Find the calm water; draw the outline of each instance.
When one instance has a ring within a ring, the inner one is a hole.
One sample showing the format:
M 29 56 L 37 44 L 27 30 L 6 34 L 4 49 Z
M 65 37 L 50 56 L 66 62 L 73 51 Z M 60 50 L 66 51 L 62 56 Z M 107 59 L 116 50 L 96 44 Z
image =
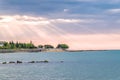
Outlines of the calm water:
M 37 61 L 42 60 L 48 60 L 51 62 L 47 63 L 38 63 L 30 64 L 26 63 L 20 64 L 0 64 L 0 79 L 3 80 L 120 80 L 120 51 L 93 51 L 89 52 L 77 52 L 53 53 L 14 53 L 0 54 L 0 62 L 7 61 L 13 61 L 20 60 L 24 62 L 32 61 L 33 60 Z M 60 63 L 60 61 L 65 61 L 62 63 Z

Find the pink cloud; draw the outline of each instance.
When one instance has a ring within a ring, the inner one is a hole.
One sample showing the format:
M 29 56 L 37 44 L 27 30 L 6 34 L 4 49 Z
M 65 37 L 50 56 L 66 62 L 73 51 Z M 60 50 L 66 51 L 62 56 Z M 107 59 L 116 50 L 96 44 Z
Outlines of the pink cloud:
M 14 16 L 9 16 L 3 15 L 5 16 L 0 16 L 0 29 L 1 27 L 0 36 L 1 36 L 0 40 L 4 40 L 11 41 L 11 40 L 25 42 L 29 42 L 31 39 L 36 45 L 41 44 L 52 44 L 56 46 L 57 44 L 61 43 L 65 43 L 69 45 L 70 47 L 70 49 L 120 49 L 120 35 L 118 34 L 84 34 L 72 34 L 68 33 L 63 30 L 62 30 L 58 27 L 54 25 L 53 21 L 57 23 L 62 22 L 70 22 L 74 23 L 79 22 L 79 20 L 71 19 L 72 20 L 66 19 L 49 19 L 41 17 L 25 16 L 16 15 Z

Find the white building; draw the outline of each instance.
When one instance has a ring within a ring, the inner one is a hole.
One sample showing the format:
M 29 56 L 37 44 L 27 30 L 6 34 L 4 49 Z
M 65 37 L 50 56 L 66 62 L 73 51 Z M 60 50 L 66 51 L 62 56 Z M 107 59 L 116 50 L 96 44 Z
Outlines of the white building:
M 2 41 L 0 41 L 0 47 L 4 46 L 4 42 Z

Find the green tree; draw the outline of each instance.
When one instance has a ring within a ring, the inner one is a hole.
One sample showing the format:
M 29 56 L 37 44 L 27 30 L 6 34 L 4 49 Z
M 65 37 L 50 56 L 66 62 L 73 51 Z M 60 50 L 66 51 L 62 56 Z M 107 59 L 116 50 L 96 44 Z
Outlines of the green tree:
M 19 48 L 19 43 L 17 41 L 15 45 L 16 45 L 16 48 Z
M 69 48 L 70 47 L 66 44 L 58 44 L 56 48 L 59 48 L 64 49 L 64 50 Z
M 44 48 L 47 49 L 53 49 L 55 47 L 51 45 L 44 45 Z
M 27 43 L 26 46 L 26 48 L 30 49 L 37 48 L 33 45 L 35 44 L 29 43 Z
M 15 49 L 16 47 L 15 43 L 12 41 L 10 43 L 9 41 L 10 47 L 10 49 Z
M 38 45 L 38 48 L 43 48 L 45 46 L 41 45 Z
M 9 43 L 8 42 L 4 42 L 3 45 L 4 50 L 5 49 L 9 49 L 10 47 Z

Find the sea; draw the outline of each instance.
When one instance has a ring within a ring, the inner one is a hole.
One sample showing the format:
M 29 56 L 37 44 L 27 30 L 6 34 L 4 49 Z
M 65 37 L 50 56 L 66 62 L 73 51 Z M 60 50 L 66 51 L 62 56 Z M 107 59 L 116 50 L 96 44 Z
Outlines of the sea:
M 74 52 L 41 52 L 25 53 L 21 52 L 17 53 L 1 53 L 0 56 L 0 80 L 120 80 L 120 51 L 118 50 L 110 50 L 108 51 L 92 51 Z M 2 64 L 2 62 L 18 61 L 16 60 L 18 60 L 24 62 L 20 64 L 12 63 L 14 64 Z M 43 60 L 47 60 L 50 62 L 46 63 L 27 63 L 30 61 L 45 61 Z

